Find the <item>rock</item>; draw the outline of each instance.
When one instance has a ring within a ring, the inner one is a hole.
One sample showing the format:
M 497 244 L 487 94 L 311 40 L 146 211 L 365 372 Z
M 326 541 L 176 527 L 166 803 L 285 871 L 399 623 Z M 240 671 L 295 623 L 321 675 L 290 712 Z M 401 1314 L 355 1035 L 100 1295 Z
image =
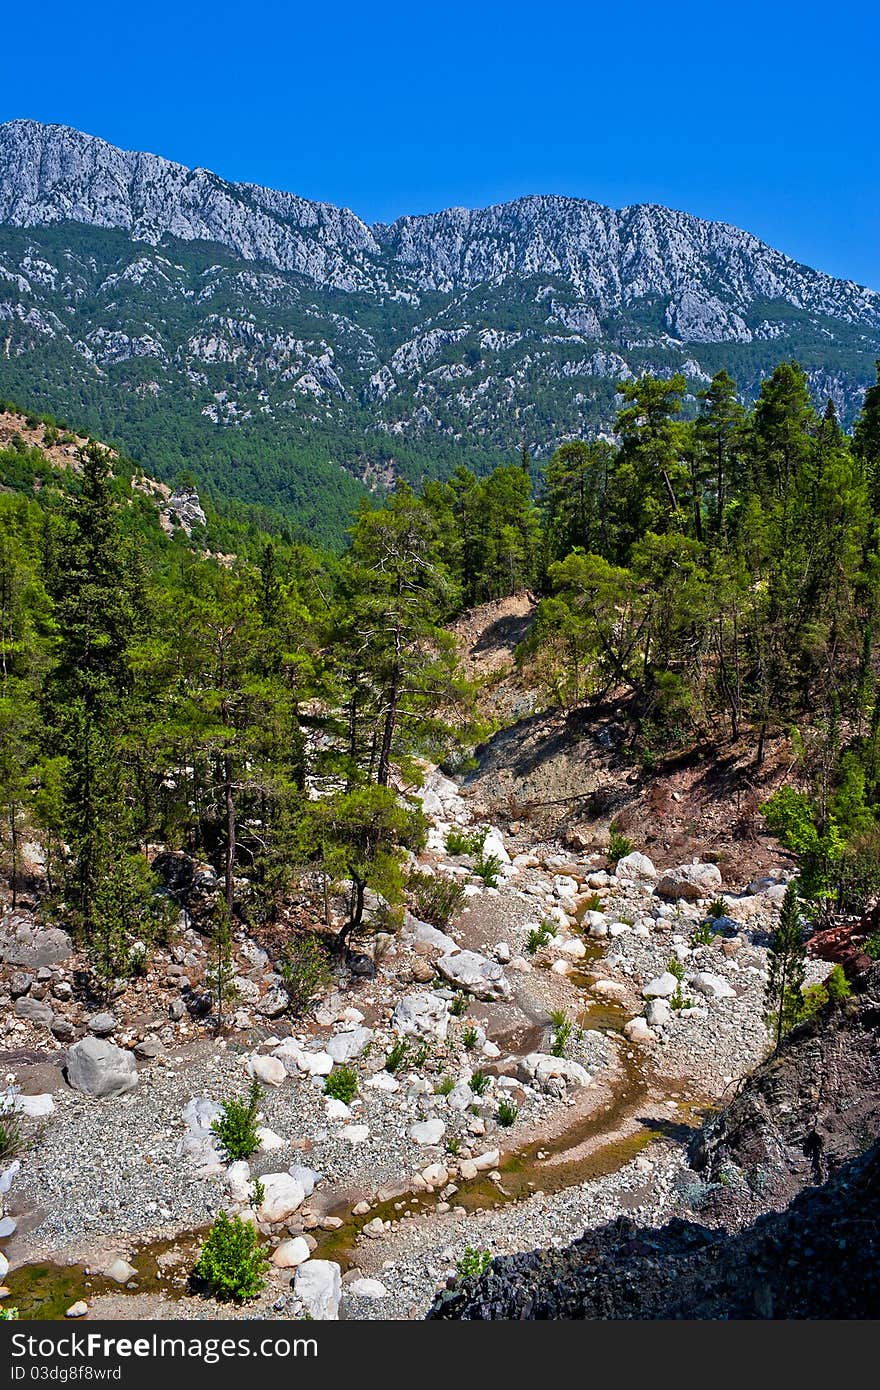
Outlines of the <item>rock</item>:
M 444 1187 L 449 1182 L 450 1176 L 448 1169 L 442 1163 L 436 1163 L 426 1167 L 421 1174 L 423 1180 L 431 1189 Z
M 350 951 L 346 956 L 346 964 L 352 975 L 361 978 L 374 978 L 376 974 L 376 964 L 368 954 Z
M 511 946 L 504 940 L 497 942 L 493 950 L 495 958 L 501 965 L 508 964 L 512 958 Z
M 653 979 L 645 986 L 642 992 L 645 998 L 670 998 L 676 993 L 680 982 L 672 972 L 668 971 Z
M 645 1011 L 646 1020 L 649 1027 L 654 1028 L 666 1026 L 670 1022 L 672 1013 L 671 1007 L 665 998 L 656 997 L 650 1000 Z
M 289 1007 L 290 1001 L 288 994 L 281 986 L 276 985 L 269 990 L 256 1007 L 258 1013 L 267 1018 L 275 1018 L 284 1014 Z
M 88 1303 L 84 1300 L 79 1300 L 74 1303 L 66 1310 L 64 1315 L 66 1318 L 75 1319 L 81 1318 L 87 1315 L 89 1308 Z
M 642 853 L 634 851 L 618 860 L 615 871 L 618 879 L 634 882 L 643 882 L 655 879 L 657 875 L 657 870 L 651 859 Z
M 153 1060 L 162 1054 L 164 1050 L 160 1039 L 154 1035 L 148 1035 L 137 1043 L 133 1049 L 136 1057 L 146 1061 Z
M 627 986 L 617 981 L 607 980 L 595 980 L 590 987 L 592 992 L 600 997 L 613 998 L 619 998 L 623 996 L 627 993 Z
M 555 1081 L 560 1080 L 576 1086 L 587 1086 L 591 1079 L 584 1067 L 572 1059 L 536 1052 L 529 1054 L 521 1060 L 519 1071 L 523 1079 L 533 1082 L 542 1088 Z
M 75 1089 L 87 1095 L 98 1097 L 117 1096 L 135 1088 L 139 1082 L 134 1055 L 103 1038 L 88 1037 L 74 1044 L 68 1051 L 66 1069 L 68 1082 Z
M 294 1293 L 303 1303 L 310 1316 L 316 1320 L 337 1320 L 342 1289 L 340 1266 L 334 1262 L 310 1259 L 297 1268 L 294 1280 Z
M 65 1043 L 72 1042 L 76 1036 L 76 1030 L 72 1024 L 67 1019 L 55 1014 L 50 1025 L 50 1030 L 53 1036 L 59 1041 Z
M 434 979 L 435 971 L 433 966 L 430 961 L 423 957 L 416 957 L 412 962 L 410 969 L 410 976 L 414 983 L 429 983 Z
M 565 939 L 556 938 L 552 944 L 552 949 L 571 959 L 581 959 L 585 957 L 587 953 L 585 943 L 577 937 L 573 937 Z
M 279 1135 L 270 1128 L 263 1126 L 258 1126 L 256 1130 L 256 1135 L 259 1142 L 259 1151 L 263 1153 L 273 1152 L 285 1146 L 285 1141 L 283 1137 Z
M 380 1071 L 371 1076 L 365 1084 L 368 1089 L 375 1090 L 386 1093 L 392 1093 L 397 1092 L 400 1088 L 400 1084 L 392 1074 L 386 1071 Z
M 10 964 L 31 968 L 51 966 L 66 960 L 73 954 L 73 944 L 68 934 L 59 928 L 36 928 L 25 918 L 13 914 L 3 919 L 0 929 L 0 959 Z
M 54 1013 L 50 1005 L 34 998 L 21 997 L 16 1000 L 14 1007 L 14 1012 L 17 1017 L 26 1019 L 35 1024 L 50 1028 L 54 1020 Z
M 267 1174 L 261 1177 L 264 1192 L 264 1196 L 257 1209 L 258 1220 L 272 1224 L 282 1222 L 298 1210 L 305 1198 L 305 1194 L 301 1183 L 288 1172 Z
M 688 976 L 688 983 L 697 991 L 707 997 L 717 999 L 735 997 L 735 992 L 726 979 L 719 975 L 709 972 L 703 971 Z
M 381 1299 L 388 1296 L 388 1288 L 377 1279 L 366 1277 L 360 1277 L 352 1280 L 345 1285 L 345 1292 L 354 1297 L 373 1299 Z
M 249 1163 L 244 1160 L 237 1160 L 229 1165 L 226 1174 L 226 1184 L 231 1197 L 235 1202 L 249 1202 L 252 1197 L 251 1172 Z
M 271 1257 L 272 1264 L 281 1269 L 297 1268 L 306 1262 L 310 1257 L 311 1251 L 304 1237 L 294 1237 L 281 1243 L 274 1251 Z
M 292 1163 L 288 1168 L 288 1172 L 302 1187 L 306 1198 L 311 1196 L 316 1186 L 323 1178 L 324 1174 L 305 1166 Z
M 406 1035 L 432 1036 L 440 1040 L 446 1040 L 448 1028 L 448 1011 L 446 1001 L 436 994 L 430 993 L 417 993 L 405 997 L 399 1001 L 394 1010 L 392 1018 L 392 1025 L 398 1033 Z
M 362 1227 L 362 1233 L 371 1238 L 378 1238 L 384 1236 L 385 1232 L 385 1224 L 380 1217 L 374 1217 Z
M 445 1123 L 437 1117 L 425 1121 L 414 1123 L 408 1130 L 409 1137 L 417 1144 L 421 1146 L 430 1146 L 439 1144 L 445 1133 Z
M 351 1144 L 356 1145 L 365 1142 L 369 1137 L 371 1132 L 369 1126 L 363 1124 L 345 1125 L 337 1137 L 345 1140 Z
M 679 866 L 675 869 L 665 871 L 657 884 L 657 893 L 671 902 L 681 899 L 692 901 L 718 894 L 722 884 L 721 872 L 715 864 L 692 863 Z
M 277 1057 L 255 1054 L 251 1054 L 247 1060 L 247 1068 L 248 1074 L 266 1085 L 276 1087 L 286 1080 L 287 1074 L 283 1061 Z
M 346 1120 L 350 1118 L 351 1112 L 348 1106 L 342 1101 L 333 1097 L 327 1097 L 325 1100 L 325 1110 L 327 1118 L 331 1120 L 345 1119 Z
M 137 1270 L 122 1257 L 116 1257 L 106 1266 L 101 1271 L 104 1276 L 120 1284 L 126 1284 L 137 1275 Z
M 10 1191 L 13 1181 L 20 1171 L 21 1167 L 21 1161 L 16 1159 L 0 1171 L 0 1195 L 8 1193 Z
M 350 1061 L 362 1055 L 372 1038 L 374 1030 L 368 1027 L 357 1027 L 349 1031 L 338 1033 L 329 1039 L 325 1045 L 325 1050 L 335 1062 L 342 1063 Z
M 404 921 L 401 933 L 402 940 L 416 947 L 420 946 L 438 950 L 444 953 L 453 953 L 459 949 L 456 941 L 451 937 L 430 924 L 419 920 L 407 911 L 404 915 Z
M 46 1093 L 34 1095 L 26 1095 L 18 1094 L 14 1096 L 14 1108 L 17 1112 L 33 1118 L 42 1118 L 51 1114 L 54 1109 L 54 1101 L 51 1094 Z
M 117 1021 L 114 1015 L 108 1012 L 100 1012 L 90 1017 L 87 1021 L 88 1030 L 96 1037 L 106 1037 L 114 1033 L 117 1027 Z
M 9 988 L 10 993 L 13 998 L 17 998 L 27 994 L 30 989 L 33 982 L 33 976 L 26 972 L 17 971 L 13 973 L 10 979 Z
M 455 986 L 484 1000 L 507 999 L 511 993 L 511 988 L 500 964 L 476 952 L 464 950 L 454 955 L 447 955 L 439 958 L 437 965 L 439 972 Z
M 472 1161 L 477 1172 L 488 1172 L 497 1168 L 500 1161 L 500 1151 L 496 1148 L 474 1157 Z
M 17 1222 L 15 1218 L 9 1215 L 0 1218 L 0 1239 L 4 1239 L 14 1234 L 17 1228 Z
M 0 1281 L 4 1280 L 9 1270 L 9 1262 L 7 1257 L 0 1251 Z
M 637 1016 L 626 1023 L 623 1030 L 626 1037 L 633 1042 L 649 1042 L 654 1039 L 654 1035 L 645 1018 L 641 1016 Z
M 209 1131 L 214 1121 L 222 1117 L 223 1113 L 222 1106 L 214 1100 L 204 1097 L 195 1097 L 190 1100 L 183 1109 L 182 1118 L 189 1129 L 195 1131 Z

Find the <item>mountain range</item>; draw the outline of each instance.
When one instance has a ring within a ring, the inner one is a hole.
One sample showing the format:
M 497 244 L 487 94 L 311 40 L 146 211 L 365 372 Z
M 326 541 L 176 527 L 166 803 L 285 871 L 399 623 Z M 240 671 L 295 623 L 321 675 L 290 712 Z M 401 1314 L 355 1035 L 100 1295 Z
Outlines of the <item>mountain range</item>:
M 322 537 L 337 533 L 364 487 L 384 486 L 396 476 L 444 476 L 460 461 L 481 470 L 526 447 L 540 460 L 562 441 L 607 430 L 614 419 L 616 383 L 645 371 L 686 374 L 690 409 L 714 372 L 725 366 L 748 399 L 777 362 L 794 356 L 804 366 L 818 404 L 831 396 L 844 423 L 851 423 L 880 351 L 880 294 L 809 268 L 735 227 L 649 204 L 616 210 L 572 197 L 532 196 L 476 211 L 459 208 L 369 226 L 351 211 L 116 147 L 67 127 L 19 119 L 0 126 L 0 395 L 34 411 L 63 415 L 110 440 L 161 477 L 191 470 L 208 493 L 268 504 Z

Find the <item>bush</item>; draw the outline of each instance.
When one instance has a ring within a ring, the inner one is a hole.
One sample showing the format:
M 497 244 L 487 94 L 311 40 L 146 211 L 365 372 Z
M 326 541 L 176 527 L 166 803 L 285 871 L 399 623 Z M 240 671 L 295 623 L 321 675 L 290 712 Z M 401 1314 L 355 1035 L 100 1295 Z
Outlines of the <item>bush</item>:
M 616 830 L 612 828 L 610 834 L 607 855 L 608 860 L 615 864 L 621 859 L 633 852 L 634 846 L 631 840 Z
M 302 1014 L 312 1002 L 332 981 L 329 955 L 326 948 L 320 940 L 314 936 L 297 937 L 286 946 L 277 967 L 290 1001 L 290 1011 L 295 1014 Z
M 348 1104 L 353 1100 L 357 1093 L 358 1087 L 357 1075 L 354 1069 L 348 1066 L 337 1066 L 326 1078 L 324 1088 L 324 1094 Z
M 728 910 L 727 904 L 723 898 L 716 898 L 709 906 L 707 916 L 712 919 L 716 920 L 728 916 Z
M 485 886 L 495 888 L 502 861 L 495 855 L 486 856 L 481 853 L 475 860 L 473 866 L 473 875 L 482 880 Z
M 449 1013 L 454 1017 L 462 1017 L 468 1009 L 470 1001 L 467 995 L 459 991 L 449 1005 Z
M 257 1296 L 265 1286 L 265 1274 L 270 1266 L 258 1241 L 258 1234 L 254 1225 L 237 1217 L 230 1218 L 222 1211 L 215 1220 L 207 1237 L 194 1270 L 195 1277 L 207 1285 L 217 1299 L 240 1302 Z
M 386 1057 L 384 1069 L 393 1075 L 402 1066 L 408 1054 L 408 1044 L 405 1039 L 400 1039 L 394 1044 Z
M 221 1102 L 223 1115 L 212 1122 L 211 1130 L 216 1135 L 230 1162 L 248 1159 L 258 1150 L 260 1142 L 257 1133 L 257 1118 L 261 1093 L 259 1082 L 254 1077 L 246 1101 L 234 1099 Z
M 488 833 L 486 829 L 477 829 L 467 832 L 452 827 L 445 837 L 446 852 L 451 856 L 468 856 L 481 854 Z
M 490 1078 L 486 1073 L 478 1069 L 473 1072 L 469 1083 L 471 1091 L 475 1094 L 480 1096 L 484 1095 L 488 1088 Z
M 466 1049 L 471 1050 L 476 1047 L 479 1039 L 479 1033 L 475 1027 L 471 1026 L 463 1032 L 463 1043 Z
M 508 1127 L 512 1126 L 516 1119 L 518 1114 L 518 1107 L 505 1097 L 499 1101 L 497 1116 L 497 1122 L 503 1127 Z
M 534 928 L 529 931 L 526 943 L 526 948 L 529 954 L 535 954 L 546 945 L 551 940 L 554 933 L 543 923 L 536 928 Z
M 691 944 L 709 946 L 714 939 L 716 934 L 713 930 L 709 920 L 707 920 L 698 925 L 691 934 Z
M 802 999 L 797 1021 L 802 1022 L 808 1021 L 824 1007 L 829 1001 L 829 993 L 823 984 L 813 984 L 802 991 Z
M 673 975 L 680 983 L 684 981 L 686 970 L 684 964 L 675 957 L 673 957 L 667 963 L 666 968 L 667 972 Z
M 0 1161 L 13 1159 L 23 1150 L 23 1136 L 19 1114 L 15 1105 L 16 1092 L 11 1089 L 0 1095 Z
M 670 1005 L 672 1009 L 677 1011 L 693 1007 L 693 1001 L 690 997 L 685 995 L 682 989 L 681 983 L 679 983 L 674 994 L 670 999 Z
M 488 1250 L 480 1250 L 471 1246 L 467 1246 L 462 1257 L 457 1261 L 456 1273 L 459 1280 L 470 1277 L 482 1275 L 488 1268 L 492 1261 L 492 1253 Z
M 867 938 L 864 948 L 866 955 L 872 960 L 876 960 L 880 959 L 880 933 L 875 933 Z
M 573 1025 L 563 1011 L 554 1011 L 550 1017 L 554 1032 L 550 1047 L 550 1054 L 558 1058 L 564 1056 L 565 1047 L 572 1033 Z
M 839 1002 L 851 996 L 852 989 L 841 965 L 836 964 L 824 982 L 829 999 Z
M 447 1075 L 442 1077 L 435 1087 L 435 1093 L 445 1096 L 450 1094 L 454 1088 L 455 1084 L 453 1077 Z
M 413 871 L 407 879 L 407 890 L 413 911 L 418 918 L 440 929 L 445 929 L 458 914 L 466 901 L 464 886 L 454 878 Z

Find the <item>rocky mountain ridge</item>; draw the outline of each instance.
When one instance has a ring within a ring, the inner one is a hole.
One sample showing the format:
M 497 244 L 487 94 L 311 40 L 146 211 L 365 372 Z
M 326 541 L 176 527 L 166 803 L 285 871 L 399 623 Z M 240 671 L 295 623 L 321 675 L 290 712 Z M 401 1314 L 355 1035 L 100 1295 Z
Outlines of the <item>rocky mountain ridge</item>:
M 370 227 L 352 212 L 110 145 L 69 128 L 19 120 L 0 127 L 0 393 L 33 409 L 66 412 L 167 475 L 202 458 L 204 475 L 232 495 L 269 502 L 311 523 L 310 500 L 321 489 L 346 514 L 361 482 L 372 487 L 396 476 L 444 475 L 459 461 L 482 469 L 525 444 L 540 459 L 565 439 L 605 431 L 614 419 L 616 383 L 645 371 L 685 374 L 692 398 L 723 365 L 749 397 L 778 360 L 796 355 L 806 369 L 818 404 L 831 395 L 844 422 L 852 421 L 880 350 L 880 294 L 803 266 L 735 227 L 649 204 L 616 210 L 570 197 L 533 196 L 475 211 L 457 208 Z M 254 455 L 271 460 L 267 469 L 254 468 Z

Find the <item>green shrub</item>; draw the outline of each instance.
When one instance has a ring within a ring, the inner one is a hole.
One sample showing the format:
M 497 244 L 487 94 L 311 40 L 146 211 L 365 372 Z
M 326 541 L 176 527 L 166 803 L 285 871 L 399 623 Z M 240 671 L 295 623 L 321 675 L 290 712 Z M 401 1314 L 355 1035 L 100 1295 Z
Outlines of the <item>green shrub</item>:
M 445 929 L 460 912 L 466 900 L 466 894 L 463 884 L 451 877 L 412 871 L 407 879 L 407 892 L 413 911 L 418 918 L 440 929 Z
M 481 1096 L 485 1094 L 489 1086 L 490 1077 L 486 1073 L 479 1069 L 473 1072 L 469 1082 L 470 1088 L 474 1094 Z
M 667 972 L 673 975 L 679 982 L 683 982 L 685 977 L 686 971 L 685 965 L 674 956 L 667 963 L 666 968 Z
M 384 1069 L 390 1073 L 393 1074 L 400 1069 L 407 1057 L 409 1049 L 407 1041 L 402 1038 L 393 1045 L 385 1059 Z
M 591 911 L 603 911 L 603 901 L 600 895 L 596 892 L 591 892 L 583 901 L 579 909 L 581 915 Z
M 492 1253 L 488 1250 L 480 1250 L 471 1246 L 467 1246 L 462 1257 L 457 1261 L 456 1273 L 459 1280 L 470 1277 L 482 1275 L 488 1268 L 492 1261 Z
M 670 1005 L 672 1009 L 677 1011 L 693 1007 L 693 999 L 685 995 L 682 989 L 681 983 L 679 983 L 674 994 L 670 999 Z
M 852 988 L 841 965 L 837 964 L 833 968 L 824 983 L 829 999 L 839 1002 L 851 996 Z
M 15 1090 L 5 1092 L 0 1098 L 0 1161 L 12 1159 L 22 1152 L 24 1144 L 20 1118 L 15 1105 Z
M 471 1050 L 476 1047 L 479 1039 L 479 1035 L 478 1031 L 475 1027 L 471 1026 L 466 1028 L 463 1034 L 463 1043 L 466 1049 Z
M 804 1022 L 809 1020 L 823 1008 L 829 1001 L 829 993 L 823 984 L 814 984 L 802 990 L 801 1003 L 796 1022 Z
M 550 1016 L 554 1031 L 550 1047 L 550 1054 L 556 1057 L 564 1056 L 565 1047 L 572 1033 L 573 1025 L 563 1011 L 554 1011 Z
M 437 1094 L 445 1096 L 450 1094 L 454 1088 L 455 1084 L 453 1077 L 446 1075 L 440 1079 L 435 1088 Z
M 468 856 L 481 854 L 488 833 L 487 829 L 477 828 L 468 832 L 452 827 L 445 837 L 446 852 L 451 856 Z
M 458 992 L 449 1005 L 449 1013 L 454 1017 L 462 1017 L 469 1007 L 470 1001 L 467 995 L 462 992 Z
M 445 1145 L 446 1152 L 453 1156 L 457 1156 L 459 1154 L 461 1146 L 461 1142 L 456 1136 L 451 1136 L 447 1138 Z
M 880 933 L 875 933 L 867 938 L 864 948 L 866 955 L 872 960 L 876 960 L 880 959 Z
M 324 1094 L 347 1104 L 356 1096 L 358 1089 L 357 1073 L 351 1066 L 336 1066 L 331 1073 L 326 1077 L 324 1087 Z
M 714 939 L 716 934 L 708 920 L 699 924 L 694 930 L 691 935 L 691 944 L 709 946 Z
M 499 1103 L 497 1113 L 497 1119 L 499 1124 L 503 1127 L 508 1127 L 512 1126 L 516 1119 L 518 1114 L 518 1107 L 506 1098 L 502 1098 Z
M 607 856 L 609 861 L 615 864 L 621 859 L 633 852 L 634 846 L 631 840 L 616 830 L 612 828 L 610 832 Z
M 215 1220 L 202 1248 L 193 1274 L 206 1284 L 217 1299 L 240 1302 L 257 1296 L 265 1286 L 265 1274 L 270 1265 L 259 1243 L 257 1230 L 253 1224 L 243 1221 L 237 1216 L 230 1218 L 222 1211 Z
M 554 934 L 543 922 L 537 927 L 530 930 L 527 937 L 526 948 L 529 954 L 535 954 L 549 942 Z
M 728 916 L 728 910 L 727 904 L 723 898 L 716 898 L 709 906 L 707 916 L 715 920 Z
M 251 1083 L 247 1100 L 232 1099 L 221 1102 L 223 1114 L 212 1122 L 211 1128 L 224 1150 L 229 1161 L 246 1160 L 259 1149 L 259 1139 L 257 1133 L 257 1117 L 262 1090 L 256 1077 Z
M 485 856 L 482 852 L 475 860 L 473 866 L 473 874 L 483 882 L 486 887 L 496 888 L 498 876 L 501 868 L 501 859 L 494 855 Z
M 290 1001 L 290 1011 L 295 1014 L 302 1014 L 318 995 L 328 987 L 332 978 L 329 954 L 322 942 L 314 936 L 297 937 L 286 946 L 277 967 Z
M 0 1307 L 0 1320 L 19 1320 L 19 1313 L 17 1307 Z

